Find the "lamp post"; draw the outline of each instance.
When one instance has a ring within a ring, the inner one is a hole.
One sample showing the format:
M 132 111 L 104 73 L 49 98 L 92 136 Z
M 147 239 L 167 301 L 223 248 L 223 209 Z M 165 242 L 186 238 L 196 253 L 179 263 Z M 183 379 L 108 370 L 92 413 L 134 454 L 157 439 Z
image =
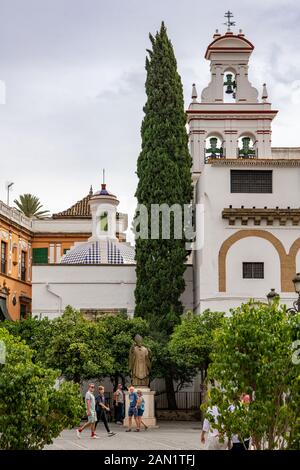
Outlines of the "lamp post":
M 295 314 L 300 313 L 300 273 L 297 273 L 293 280 L 295 291 L 297 295 L 298 293 L 298 299 L 293 302 L 293 307 L 287 309 L 287 313 Z
M 279 296 L 279 295 L 274 288 L 271 288 L 270 292 L 267 295 L 268 304 L 271 305 L 274 301 L 275 300 L 280 297 Z
M 9 206 L 9 201 L 10 189 L 11 191 L 13 184 L 14 186 L 14 182 L 11 182 L 7 184 L 7 206 Z

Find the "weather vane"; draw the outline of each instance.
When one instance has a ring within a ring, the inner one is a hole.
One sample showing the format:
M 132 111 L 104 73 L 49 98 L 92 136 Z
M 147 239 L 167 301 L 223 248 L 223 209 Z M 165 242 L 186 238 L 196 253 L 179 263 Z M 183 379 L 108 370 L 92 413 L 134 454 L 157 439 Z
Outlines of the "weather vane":
M 223 24 L 227 26 L 227 32 L 230 32 L 231 30 L 231 26 L 235 26 L 235 22 L 230 20 L 232 19 L 230 18 L 233 18 L 233 13 L 228 10 L 225 14 L 224 16 L 227 18 L 227 22 Z

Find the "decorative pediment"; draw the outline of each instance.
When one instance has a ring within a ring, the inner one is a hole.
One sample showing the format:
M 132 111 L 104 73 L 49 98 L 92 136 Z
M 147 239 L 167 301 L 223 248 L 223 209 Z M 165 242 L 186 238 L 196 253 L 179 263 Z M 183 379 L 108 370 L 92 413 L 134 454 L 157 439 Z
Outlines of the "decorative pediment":
M 253 44 L 242 35 L 234 35 L 231 33 L 223 35 L 223 36 L 219 35 L 211 42 L 207 48 L 205 56 L 206 59 L 210 59 L 210 54 L 213 52 L 223 52 L 221 53 L 228 52 L 246 52 L 251 53 L 254 48 Z

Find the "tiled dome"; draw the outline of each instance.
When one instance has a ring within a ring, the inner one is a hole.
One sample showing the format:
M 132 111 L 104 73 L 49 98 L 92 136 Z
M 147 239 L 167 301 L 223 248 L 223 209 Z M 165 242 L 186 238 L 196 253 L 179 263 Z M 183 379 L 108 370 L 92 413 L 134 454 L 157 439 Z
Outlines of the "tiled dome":
M 104 264 L 134 264 L 135 251 L 134 248 L 124 243 L 120 243 L 116 241 L 106 240 L 101 241 L 91 241 L 78 244 L 64 255 L 61 261 L 62 264 L 83 264 L 87 265 Z

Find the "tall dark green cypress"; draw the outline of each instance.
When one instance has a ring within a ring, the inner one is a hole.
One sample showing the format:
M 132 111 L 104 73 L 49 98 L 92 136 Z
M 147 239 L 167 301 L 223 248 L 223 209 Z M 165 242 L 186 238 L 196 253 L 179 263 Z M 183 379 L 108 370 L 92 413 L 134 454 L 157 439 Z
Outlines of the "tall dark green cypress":
M 137 164 L 138 186 L 136 192 L 138 203 L 147 206 L 149 215 L 149 239 L 138 239 L 136 243 L 137 283 L 135 292 L 136 304 L 135 314 L 148 320 L 153 335 L 163 343 L 167 341 L 175 325 L 179 323 L 183 308 L 180 298 L 185 286 L 184 280 L 185 264 L 187 256 L 184 237 L 179 240 L 174 238 L 173 224 L 175 219 L 171 217 L 171 237 L 168 241 L 161 237 L 157 240 L 150 240 L 151 204 L 178 204 L 182 206 L 192 201 L 191 158 L 188 149 L 188 140 L 181 78 L 177 71 L 177 64 L 171 42 L 168 37 L 164 22 L 154 37 L 150 35 L 152 50 L 147 51 L 149 55 L 146 59 L 146 69 L 147 73 L 146 86 L 147 101 L 144 107 L 145 114 L 141 128 L 142 148 Z

